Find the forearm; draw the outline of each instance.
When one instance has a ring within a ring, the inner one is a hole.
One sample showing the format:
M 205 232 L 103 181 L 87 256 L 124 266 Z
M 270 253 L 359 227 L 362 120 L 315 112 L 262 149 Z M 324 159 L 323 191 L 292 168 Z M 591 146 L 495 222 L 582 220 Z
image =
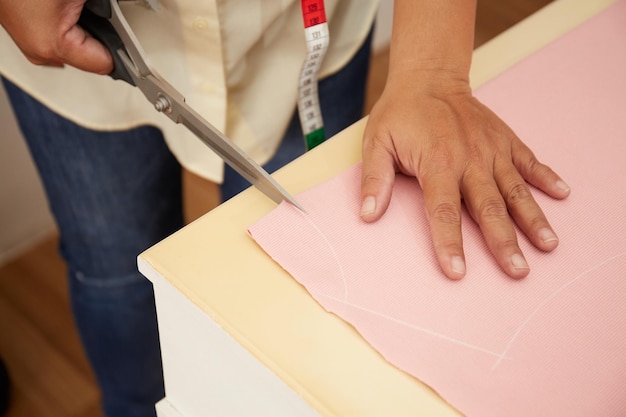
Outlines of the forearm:
M 476 0 L 394 0 L 394 20 L 390 50 L 389 76 L 392 81 L 396 77 L 403 79 L 408 76 L 427 73 L 453 77 L 468 81 L 474 38 Z

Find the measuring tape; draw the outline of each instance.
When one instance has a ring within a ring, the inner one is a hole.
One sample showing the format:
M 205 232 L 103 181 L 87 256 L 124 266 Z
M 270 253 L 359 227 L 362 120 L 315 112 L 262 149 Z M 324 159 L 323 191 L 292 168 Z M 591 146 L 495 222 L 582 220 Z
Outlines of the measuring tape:
M 324 0 L 301 0 L 301 4 L 307 47 L 307 55 L 302 67 L 299 81 L 298 100 L 299 117 L 304 135 L 307 150 L 311 149 L 325 140 L 324 126 L 320 107 L 318 89 L 318 73 L 329 45 L 329 31 L 325 13 Z

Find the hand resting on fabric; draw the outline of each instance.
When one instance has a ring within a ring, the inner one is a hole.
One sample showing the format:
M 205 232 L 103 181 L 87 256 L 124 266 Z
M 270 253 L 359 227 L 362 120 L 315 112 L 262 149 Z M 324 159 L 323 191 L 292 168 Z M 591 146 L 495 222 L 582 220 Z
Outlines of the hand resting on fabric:
M 472 96 L 468 77 L 473 44 L 475 1 L 460 2 L 435 0 L 397 0 L 394 4 L 394 22 L 390 54 L 389 76 L 382 96 L 371 111 L 363 139 L 362 204 L 361 217 L 368 222 L 375 221 L 383 215 L 389 203 L 396 172 L 416 177 L 424 193 L 426 215 L 430 223 L 433 245 L 441 268 L 448 277 L 458 279 L 465 275 L 466 268 L 461 231 L 461 201 L 480 228 L 488 247 L 505 273 L 514 278 L 524 278 L 530 270 L 517 241 L 513 220 L 536 247 L 551 252 L 558 244 L 558 238 L 527 187 L 529 183 L 554 198 L 562 199 L 569 195 L 570 189 L 562 179 L 546 165 L 540 163 L 530 150 L 500 118 Z
M 417 177 L 423 191 L 435 250 L 444 273 L 451 278 L 460 278 L 466 273 L 461 232 L 461 199 L 481 230 L 488 246 L 505 272 L 512 277 L 521 278 L 528 274 L 529 268 L 517 243 L 516 233 L 509 214 L 536 247 L 549 252 L 557 246 L 558 240 L 541 210 L 532 197 L 526 181 L 555 198 L 565 198 L 569 193 L 569 188 L 549 167 L 539 162 L 531 152 L 505 123 L 461 86 L 459 91 L 441 93 L 409 90 L 401 84 L 396 87 L 389 86 L 371 113 L 366 130 L 364 145 L 363 178 L 364 211 L 362 215 L 366 221 L 376 220 L 383 214 L 389 202 L 396 172 Z

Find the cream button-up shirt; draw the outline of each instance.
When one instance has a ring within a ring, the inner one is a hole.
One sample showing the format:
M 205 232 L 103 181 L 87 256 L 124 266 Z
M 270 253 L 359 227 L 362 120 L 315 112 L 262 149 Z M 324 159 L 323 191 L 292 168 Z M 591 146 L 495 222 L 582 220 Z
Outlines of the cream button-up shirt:
M 300 69 L 306 55 L 306 48 L 300 2 L 296 0 L 150 0 L 154 7 L 150 10 L 141 2 L 119 2 L 124 14 L 144 48 L 151 66 L 183 94 L 191 106 L 259 163 L 265 163 L 274 153 L 295 109 Z M 74 69 L 36 66 L 27 61 L 4 30 L 0 29 L 0 73 L 54 111 L 77 124 L 97 130 L 121 130 L 147 124 L 160 127 L 171 150 L 184 167 L 195 173 L 212 181 L 221 182 L 224 162 L 183 126 L 175 124 L 154 109 L 138 89 L 123 82 Z M 378 7 L 378 0 L 326 0 L 325 5 L 330 31 L 330 46 L 320 73 L 320 78 L 336 72 L 351 59 L 369 32 Z

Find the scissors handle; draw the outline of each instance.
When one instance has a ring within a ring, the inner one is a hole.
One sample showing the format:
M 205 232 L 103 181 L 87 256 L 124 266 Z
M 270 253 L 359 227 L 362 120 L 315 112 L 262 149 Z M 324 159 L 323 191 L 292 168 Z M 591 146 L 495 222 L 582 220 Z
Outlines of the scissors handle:
M 104 45 L 111 53 L 114 63 L 114 69 L 109 75 L 114 79 L 121 80 L 126 82 L 133 86 L 136 85 L 131 75 L 127 69 L 117 51 L 121 50 L 126 51 L 123 41 L 111 24 L 109 20 L 112 14 L 110 0 L 88 0 L 83 8 L 78 24 Z
M 98 16 L 106 19 L 110 19 L 112 14 L 111 5 L 109 0 L 86 0 L 84 7 L 92 12 Z

